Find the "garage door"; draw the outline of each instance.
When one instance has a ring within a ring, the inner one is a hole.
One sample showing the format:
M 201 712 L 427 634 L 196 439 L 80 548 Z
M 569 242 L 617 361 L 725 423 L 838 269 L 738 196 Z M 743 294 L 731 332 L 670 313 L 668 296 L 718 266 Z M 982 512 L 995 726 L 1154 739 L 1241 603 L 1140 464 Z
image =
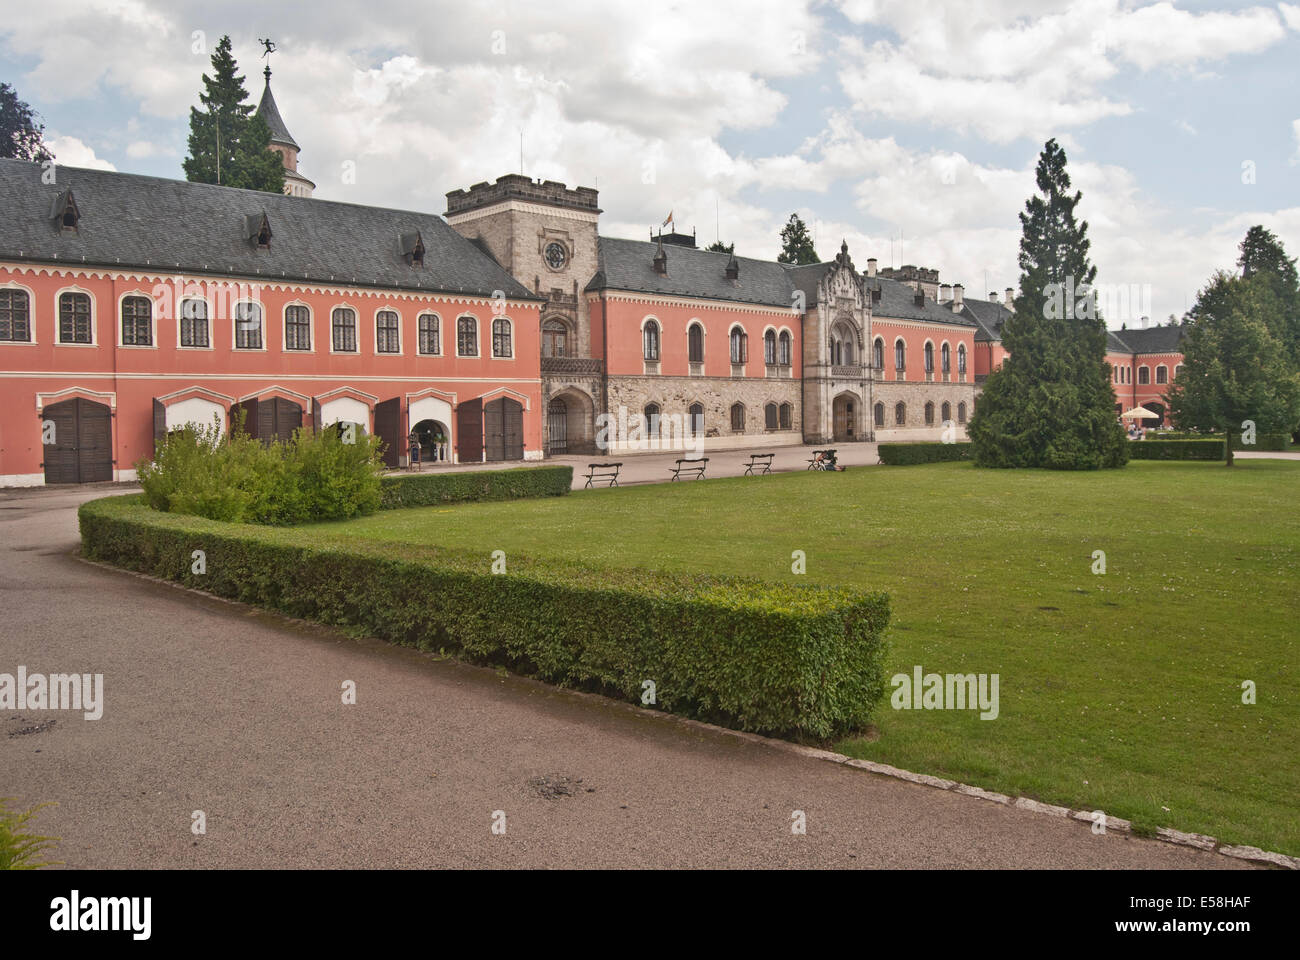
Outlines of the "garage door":
M 46 407 L 42 414 L 43 439 L 48 436 L 54 442 L 42 445 L 46 484 L 112 481 L 112 429 L 111 412 L 108 406 L 81 398 L 76 398 Z M 52 424 L 52 437 L 47 424 Z

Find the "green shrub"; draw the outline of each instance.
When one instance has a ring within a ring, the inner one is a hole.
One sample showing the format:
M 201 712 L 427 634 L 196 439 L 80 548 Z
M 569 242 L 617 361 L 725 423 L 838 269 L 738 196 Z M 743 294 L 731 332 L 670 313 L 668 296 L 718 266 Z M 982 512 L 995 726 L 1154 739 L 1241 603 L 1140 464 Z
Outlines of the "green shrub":
M 1182 460 L 1221 461 L 1225 459 L 1225 447 L 1223 439 L 1165 440 L 1152 440 L 1129 441 L 1131 459 L 1140 460 Z
M 190 425 L 168 434 L 151 461 L 141 461 L 136 467 L 146 502 L 155 510 L 206 517 L 214 520 L 282 525 L 321 520 L 343 519 L 372 512 L 380 506 L 380 440 L 358 431 L 344 438 L 333 427 L 316 432 L 297 430 L 288 442 L 264 444 L 236 428 L 224 436 L 217 423 L 209 427 Z
M 493 663 L 558 684 L 584 688 L 640 704 L 646 679 L 654 682 L 658 708 L 750 731 L 826 739 L 862 729 L 886 688 L 883 635 L 890 614 L 887 594 L 717 576 L 672 575 L 638 570 L 599 569 L 509 556 L 507 574 L 492 575 L 490 552 L 474 553 L 416 545 L 399 547 L 360 540 L 342 550 L 315 547 L 307 531 L 234 525 L 149 510 L 137 497 L 115 497 L 85 503 L 79 511 L 84 553 L 89 557 L 302 618 L 362 629 L 389 642 L 451 652 L 475 662 Z M 191 554 L 196 548 L 206 551 L 206 574 L 193 574 Z
M 472 501 L 504 500 L 569 494 L 572 484 L 573 466 L 545 466 L 491 471 L 467 471 L 444 473 L 418 474 L 384 477 L 382 481 L 382 508 L 386 509 Z
M 966 442 L 945 443 L 941 442 L 914 442 L 912 443 L 880 443 L 878 447 L 880 459 L 886 465 L 908 465 L 938 462 L 971 460 L 972 443 Z
M 1240 431 L 1235 431 L 1233 438 L 1233 451 L 1256 451 L 1277 452 L 1290 450 L 1293 445 L 1291 435 L 1283 433 L 1257 433 L 1255 444 L 1242 444 Z M 1221 441 L 1225 438 L 1222 433 L 1200 434 L 1192 432 L 1169 431 L 1157 433 L 1147 433 L 1146 440 L 1214 439 Z

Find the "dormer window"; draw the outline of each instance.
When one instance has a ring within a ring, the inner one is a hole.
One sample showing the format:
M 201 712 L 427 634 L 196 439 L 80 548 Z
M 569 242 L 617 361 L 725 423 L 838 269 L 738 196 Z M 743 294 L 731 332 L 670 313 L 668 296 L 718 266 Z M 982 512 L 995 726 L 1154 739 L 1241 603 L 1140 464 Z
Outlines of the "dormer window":
M 50 215 L 60 230 L 66 232 L 77 232 L 80 214 L 71 190 L 61 191 L 55 198 Z
M 420 267 L 424 265 L 425 257 L 425 249 L 420 232 L 417 230 L 399 235 L 399 246 L 401 254 L 408 264 L 413 267 Z
M 269 249 L 273 234 L 267 216 L 264 212 L 260 214 L 245 216 L 244 235 L 257 249 Z

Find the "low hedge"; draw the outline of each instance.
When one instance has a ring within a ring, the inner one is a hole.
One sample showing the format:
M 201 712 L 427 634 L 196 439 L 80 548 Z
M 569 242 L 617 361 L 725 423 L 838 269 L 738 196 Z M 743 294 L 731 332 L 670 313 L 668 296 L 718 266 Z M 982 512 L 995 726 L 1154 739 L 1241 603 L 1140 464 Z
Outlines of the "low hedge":
M 939 442 L 917 442 L 913 443 L 879 443 L 878 450 L 881 461 L 886 465 L 908 465 L 938 462 L 970 460 L 972 444 L 968 442 L 943 443 Z
M 1253 451 L 1280 452 L 1289 450 L 1294 446 L 1290 434 L 1280 433 L 1258 433 L 1254 444 L 1241 443 L 1240 432 L 1235 432 L 1233 442 L 1233 449 L 1246 452 Z M 1212 439 L 1223 441 L 1222 433 L 1201 434 L 1171 431 L 1165 432 L 1149 433 L 1145 439 L 1149 440 Z
M 751 732 L 829 739 L 862 729 L 886 688 L 883 634 L 890 616 L 887 594 L 726 577 L 673 575 L 633 570 L 596 569 L 510 556 L 507 573 L 493 575 L 489 546 L 479 553 L 377 543 L 316 530 L 246 526 L 153 511 L 133 496 L 88 501 L 78 511 L 85 556 L 304 619 L 360 628 L 389 642 L 451 652 L 473 662 L 496 663 L 556 684 L 585 688 L 640 704 L 645 680 L 654 680 L 658 707 Z M 205 551 L 206 573 L 193 574 L 194 550 Z
M 1222 439 L 1197 439 L 1193 440 L 1135 440 L 1129 442 L 1130 460 L 1176 460 L 1221 461 L 1225 459 L 1225 445 Z
M 540 467 L 485 471 L 464 471 L 396 476 L 385 476 L 382 480 L 380 509 L 391 509 L 458 502 L 504 500 L 569 494 L 572 484 L 573 466 L 544 466 Z

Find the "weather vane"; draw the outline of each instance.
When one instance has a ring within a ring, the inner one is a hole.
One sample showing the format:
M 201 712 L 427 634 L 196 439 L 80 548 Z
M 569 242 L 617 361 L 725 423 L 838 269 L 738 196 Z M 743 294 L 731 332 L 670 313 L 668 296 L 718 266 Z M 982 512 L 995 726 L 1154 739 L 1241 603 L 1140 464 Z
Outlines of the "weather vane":
M 259 42 L 264 46 L 265 50 L 263 56 L 269 58 L 270 54 L 276 51 L 276 45 L 274 41 L 268 38 L 267 39 L 259 38 Z

